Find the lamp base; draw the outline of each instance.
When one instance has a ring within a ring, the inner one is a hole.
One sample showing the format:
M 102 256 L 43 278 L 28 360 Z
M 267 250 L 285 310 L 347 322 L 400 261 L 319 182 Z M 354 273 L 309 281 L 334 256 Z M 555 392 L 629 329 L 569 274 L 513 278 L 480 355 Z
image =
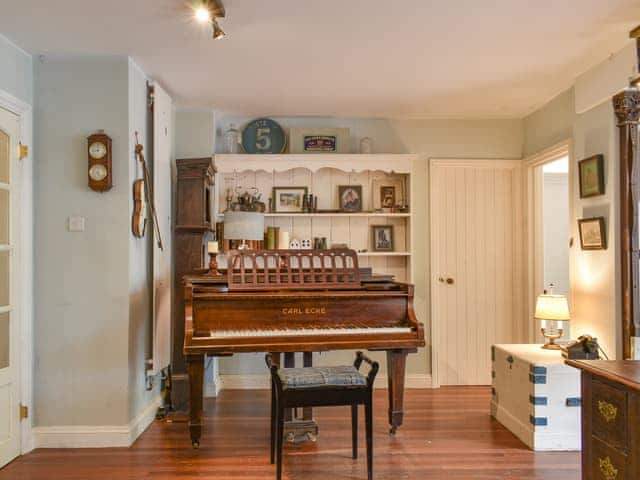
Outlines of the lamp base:
M 541 327 L 541 333 L 544 338 L 547 339 L 547 343 L 546 343 L 540 348 L 550 350 L 561 350 L 562 348 L 561 346 L 555 343 L 555 339 L 556 340 L 562 337 L 563 333 L 563 328 L 556 329 L 556 333 L 548 333 L 545 327 Z

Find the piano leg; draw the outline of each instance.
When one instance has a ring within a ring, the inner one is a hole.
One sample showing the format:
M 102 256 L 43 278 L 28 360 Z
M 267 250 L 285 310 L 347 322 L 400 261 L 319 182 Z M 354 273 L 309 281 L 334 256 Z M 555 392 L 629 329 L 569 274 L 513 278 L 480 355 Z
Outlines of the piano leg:
M 402 425 L 403 419 L 403 401 L 405 378 L 406 357 L 409 352 L 408 350 L 387 350 L 387 357 L 388 381 L 389 408 L 388 413 L 391 434 L 395 434 L 398 427 Z
M 199 449 L 202 427 L 203 397 L 204 355 L 191 355 L 186 357 L 189 380 L 190 392 L 189 415 L 189 428 L 193 449 Z

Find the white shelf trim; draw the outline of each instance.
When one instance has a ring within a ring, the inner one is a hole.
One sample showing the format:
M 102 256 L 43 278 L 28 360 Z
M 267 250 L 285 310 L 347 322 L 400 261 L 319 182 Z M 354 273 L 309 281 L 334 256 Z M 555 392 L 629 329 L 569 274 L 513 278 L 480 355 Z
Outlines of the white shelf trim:
M 368 257 L 372 257 L 379 256 L 377 257 L 392 256 L 407 256 L 407 257 L 412 255 L 411 252 L 357 252 L 358 256 Z
M 313 172 L 326 168 L 333 168 L 347 172 L 353 171 L 358 172 L 369 170 L 375 170 L 398 174 L 410 174 L 412 170 L 412 164 L 414 160 L 419 160 L 420 156 L 411 154 L 372 154 L 368 155 L 358 154 L 290 154 L 277 155 L 245 154 L 216 154 L 213 159 L 218 172 L 225 173 L 252 171 L 281 172 L 296 168 L 305 168 Z

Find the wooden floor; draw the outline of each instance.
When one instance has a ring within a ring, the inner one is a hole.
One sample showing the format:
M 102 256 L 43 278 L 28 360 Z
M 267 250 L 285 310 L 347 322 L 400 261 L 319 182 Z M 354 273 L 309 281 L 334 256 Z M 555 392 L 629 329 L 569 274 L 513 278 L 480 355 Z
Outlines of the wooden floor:
M 377 391 L 375 399 L 374 479 L 410 479 L 481 480 L 514 479 L 575 480 L 580 479 L 579 452 L 535 453 L 529 450 L 507 430 L 489 417 L 490 389 L 482 387 L 449 387 L 436 390 L 408 390 L 406 401 L 405 424 L 394 438 L 388 435 L 385 390 Z M 205 429 L 201 449 L 197 451 L 191 449 L 185 424 L 155 422 L 130 449 L 39 450 L 18 459 L 0 471 L 0 480 L 63 480 L 258 479 L 275 479 L 275 468 L 269 464 L 269 407 L 267 391 L 224 391 L 218 399 L 208 401 Z M 360 459 L 353 461 L 350 456 L 350 416 L 347 408 L 315 409 L 321 435 L 316 444 L 285 447 L 284 479 L 322 480 L 366 479 L 363 428 L 360 437 Z M 359 426 L 364 427 L 362 411 Z

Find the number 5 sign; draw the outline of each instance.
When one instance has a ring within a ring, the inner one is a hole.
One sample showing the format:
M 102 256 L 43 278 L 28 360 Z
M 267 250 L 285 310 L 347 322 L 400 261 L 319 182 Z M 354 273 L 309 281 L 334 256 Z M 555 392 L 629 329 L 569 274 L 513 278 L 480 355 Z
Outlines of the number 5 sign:
M 252 121 L 244 128 L 242 135 L 242 145 L 246 153 L 257 154 L 276 154 L 284 152 L 286 145 L 286 136 L 281 126 L 273 120 L 265 118 L 261 118 Z

